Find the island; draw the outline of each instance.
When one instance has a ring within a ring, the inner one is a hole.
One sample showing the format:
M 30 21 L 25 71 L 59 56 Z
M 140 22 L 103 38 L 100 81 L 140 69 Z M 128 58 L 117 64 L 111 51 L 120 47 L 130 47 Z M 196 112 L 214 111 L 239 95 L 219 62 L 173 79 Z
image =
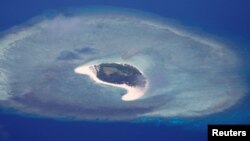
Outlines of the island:
M 122 96 L 122 100 L 126 101 L 130 101 L 138 99 L 143 96 L 146 90 L 147 90 L 148 84 L 147 80 L 143 73 L 138 69 L 135 67 L 131 65 L 122 63 L 100 63 L 102 64 L 85 65 L 75 68 L 75 72 L 79 74 L 82 74 L 87 75 L 91 78 L 97 83 L 116 87 L 119 87 L 127 90 L 126 94 Z
M 103 81 L 116 84 L 125 84 L 129 86 L 135 87 L 139 86 L 140 87 L 145 87 L 146 81 L 145 77 L 142 74 L 139 70 L 132 66 L 127 64 L 108 63 L 103 63 L 99 65 L 94 65 L 95 69 L 97 73 L 96 75 L 97 77 L 98 78 Z

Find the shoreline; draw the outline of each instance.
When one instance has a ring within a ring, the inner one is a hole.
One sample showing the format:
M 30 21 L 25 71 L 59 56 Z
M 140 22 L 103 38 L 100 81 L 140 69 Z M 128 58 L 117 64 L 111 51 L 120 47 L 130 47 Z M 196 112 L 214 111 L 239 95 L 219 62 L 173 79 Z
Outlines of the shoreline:
M 97 73 L 95 69 L 95 65 L 88 65 L 84 66 L 80 66 L 75 68 L 74 71 L 75 73 L 80 74 L 88 75 L 89 77 L 97 83 L 115 87 L 126 89 L 127 93 L 123 95 L 121 99 L 124 101 L 131 101 L 136 100 L 142 97 L 146 91 L 148 87 L 148 80 L 146 83 L 145 87 L 132 87 L 125 84 L 114 84 L 106 82 L 103 81 L 97 78 L 96 75 Z

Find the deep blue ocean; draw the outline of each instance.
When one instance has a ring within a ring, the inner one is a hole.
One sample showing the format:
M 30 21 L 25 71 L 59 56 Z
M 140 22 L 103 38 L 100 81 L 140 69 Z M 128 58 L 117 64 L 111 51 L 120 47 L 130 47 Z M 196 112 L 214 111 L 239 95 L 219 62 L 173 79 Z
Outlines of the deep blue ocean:
M 12 114 L 8 111 L 0 110 L 0 141 L 98 141 L 102 140 L 113 141 L 203 141 L 207 140 L 207 124 L 250 124 L 249 101 L 249 96 L 242 101 L 243 105 L 237 105 L 228 111 L 226 111 L 222 114 L 217 114 L 205 117 L 182 119 L 177 118 L 163 119 L 142 119 L 138 121 L 127 122 L 73 121 L 62 119 L 51 119 Z M 102 5 L 114 6 L 137 9 L 155 14 L 175 20 L 186 26 L 196 27 L 205 32 L 220 37 L 224 40 L 236 45 L 234 48 L 246 61 L 250 59 L 250 1 L 246 0 L 237 1 L 235 0 L 156 0 L 52 0 L 21 0 L 0 0 L 0 32 L 4 31 L 16 25 L 21 24 L 35 16 L 40 14 L 47 10 L 69 7 L 95 6 Z M 246 63 L 246 68 L 241 72 L 245 74 L 247 83 L 250 85 L 250 63 Z

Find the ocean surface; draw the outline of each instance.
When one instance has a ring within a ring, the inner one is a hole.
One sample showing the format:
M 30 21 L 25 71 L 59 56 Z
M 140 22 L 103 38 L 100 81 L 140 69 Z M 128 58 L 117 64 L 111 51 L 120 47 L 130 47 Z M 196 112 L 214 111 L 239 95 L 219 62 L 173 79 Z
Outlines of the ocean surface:
M 155 119 L 139 119 L 135 121 L 125 122 L 97 121 L 73 121 L 69 119 L 53 119 L 41 117 L 34 117 L 34 115 L 18 114 L 10 109 L 7 110 L 2 108 L 0 111 L 0 141 L 101 141 L 99 140 L 115 141 L 203 141 L 207 140 L 207 124 L 250 124 L 250 95 L 248 90 L 247 96 L 238 104 L 224 112 L 203 117 L 193 118 L 177 118 Z M 151 0 L 147 1 L 143 0 L 77 0 L 73 1 L 69 0 L 45 0 L 41 1 L 27 0 L 0 0 L 0 31 L 2 32 L 16 25 L 19 25 L 35 16 L 40 14 L 47 10 L 64 8 L 69 7 L 73 7 L 96 6 L 101 5 L 131 8 L 153 13 L 176 21 L 183 25 L 195 28 L 205 33 L 209 33 L 213 37 L 217 37 L 221 40 L 233 45 L 233 49 L 245 60 L 244 64 L 245 68 L 240 72 L 244 75 L 246 83 L 250 86 L 250 64 L 248 60 L 250 60 L 250 20 L 249 16 L 250 12 L 250 1 L 246 0 L 237 1 L 233 0 L 177 0 Z

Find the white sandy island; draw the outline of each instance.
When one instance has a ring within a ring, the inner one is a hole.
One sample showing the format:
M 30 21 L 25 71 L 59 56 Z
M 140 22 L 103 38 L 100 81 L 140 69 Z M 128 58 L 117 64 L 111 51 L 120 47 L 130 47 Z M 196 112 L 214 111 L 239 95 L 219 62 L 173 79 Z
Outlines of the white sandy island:
M 147 89 L 147 82 L 145 87 L 132 87 L 125 84 L 116 84 L 105 82 L 97 78 L 96 74 L 97 74 L 96 70 L 94 66 L 95 65 L 88 65 L 84 66 L 80 66 L 74 69 L 75 73 L 87 75 L 97 83 L 112 86 L 122 88 L 126 90 L 127 90 L 127 92 L 126 94 L 122 96 L 122 100 L 127 101 L 132 101 L 138 99 L 143 96 L 145 92 Z

